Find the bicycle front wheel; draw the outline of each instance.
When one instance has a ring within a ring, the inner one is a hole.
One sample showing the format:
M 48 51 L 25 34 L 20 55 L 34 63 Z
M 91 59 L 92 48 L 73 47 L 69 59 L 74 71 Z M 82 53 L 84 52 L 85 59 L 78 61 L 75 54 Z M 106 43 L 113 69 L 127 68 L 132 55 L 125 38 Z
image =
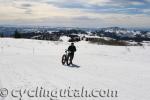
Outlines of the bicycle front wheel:
M 63 55 L 62 58 L 62 64 L 64 65 L 66 61 L 66 55 Z

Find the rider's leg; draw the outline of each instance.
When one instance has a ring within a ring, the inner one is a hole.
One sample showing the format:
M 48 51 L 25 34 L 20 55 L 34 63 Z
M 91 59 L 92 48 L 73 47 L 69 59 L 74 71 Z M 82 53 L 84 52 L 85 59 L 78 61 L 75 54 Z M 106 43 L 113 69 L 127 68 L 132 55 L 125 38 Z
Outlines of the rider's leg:
M 74 57 L 74 53 L 70 54 L 70 59 L 71 65 Z

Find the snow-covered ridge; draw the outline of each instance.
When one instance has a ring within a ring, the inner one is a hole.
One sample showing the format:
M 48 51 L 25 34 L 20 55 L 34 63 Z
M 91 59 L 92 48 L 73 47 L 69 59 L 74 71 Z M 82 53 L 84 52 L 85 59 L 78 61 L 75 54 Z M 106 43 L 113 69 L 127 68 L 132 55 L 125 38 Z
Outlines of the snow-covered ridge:
M 89 35 L 93 35 L 94 32 L 99 31 L 103 31 L 107 33 L 107 32 L 114 33 L 121 37 L 130 37 L 132 38 L 136 36 L 137 35 L 141 35 L 143 37 L 149 37 L 148 33 L 150 32 L 150 31 L 147 31 L 129 29 L 117 27 L 113 27 L 101 28 L 71 28 L 67 27 L 69 28 L 65 27 L 67 28 L 63 27 L 51 27 L 45 26 L 47 27 L 42 26 L 44 27 L 40 26 L 42 27 L 38 26 L 40 27 L 36 26 L 35 28 L 35 26 L 21 27 L 22 26 L 18 27 L 10 27 L 0 26 L 0 33 L 2 33 L 7 36 L 9 36 L 13 34 L 15 34 L 13 33 L 17 30 L 21 33 L 34 33 L 32 32 L 37 33 L 48 33 L 50 34 L 54 32 L 61 33 L 62 31 L 66 32 L 64 31 L 74 30 L 74 32 L 78 32 L 76 33 L 81 34 L 81 32 L 82 32 Z M 64 34 L 66 34 L 65 32 Z M 71 32 L 70 34 L 72 34 Z
M 127 29 L 123 28 L 115 27 L 109 27 L 111 28 L 107 27 L 109 28 L 102 28 L 103 31 L 106 32 L 114 33 L 119 36 L 122 37 L 129 37 L 133 38 L 137 36 L 135 35 L 141 35 L 141 37 L 145 37 L 143 36 L 147 37 L 145 36 L 150 37 L 148 35 L 144 35 L 150 33 L 148 32 L 147 32 L 143 34 L 142 31 L 136 30 Z

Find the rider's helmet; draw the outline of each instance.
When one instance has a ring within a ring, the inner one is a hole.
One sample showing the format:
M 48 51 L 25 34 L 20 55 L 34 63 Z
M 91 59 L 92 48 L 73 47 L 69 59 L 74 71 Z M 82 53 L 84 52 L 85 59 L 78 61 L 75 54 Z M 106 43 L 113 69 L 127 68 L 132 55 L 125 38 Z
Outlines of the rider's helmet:
M 71 45 L 74 46 L 74 43 L 72 41 Z

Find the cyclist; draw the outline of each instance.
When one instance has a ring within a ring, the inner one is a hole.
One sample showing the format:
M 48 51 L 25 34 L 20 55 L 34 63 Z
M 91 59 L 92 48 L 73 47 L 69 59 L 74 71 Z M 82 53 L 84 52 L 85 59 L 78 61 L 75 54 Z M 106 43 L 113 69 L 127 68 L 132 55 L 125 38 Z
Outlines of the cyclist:
M 74 44 L 75 43 L 71 43 L 71 44 L 68 48 L 70 60 L 70 64 L 72 64 L 72 61 L 74 57 L 74 52 L 76 52 L 76 48 Z

